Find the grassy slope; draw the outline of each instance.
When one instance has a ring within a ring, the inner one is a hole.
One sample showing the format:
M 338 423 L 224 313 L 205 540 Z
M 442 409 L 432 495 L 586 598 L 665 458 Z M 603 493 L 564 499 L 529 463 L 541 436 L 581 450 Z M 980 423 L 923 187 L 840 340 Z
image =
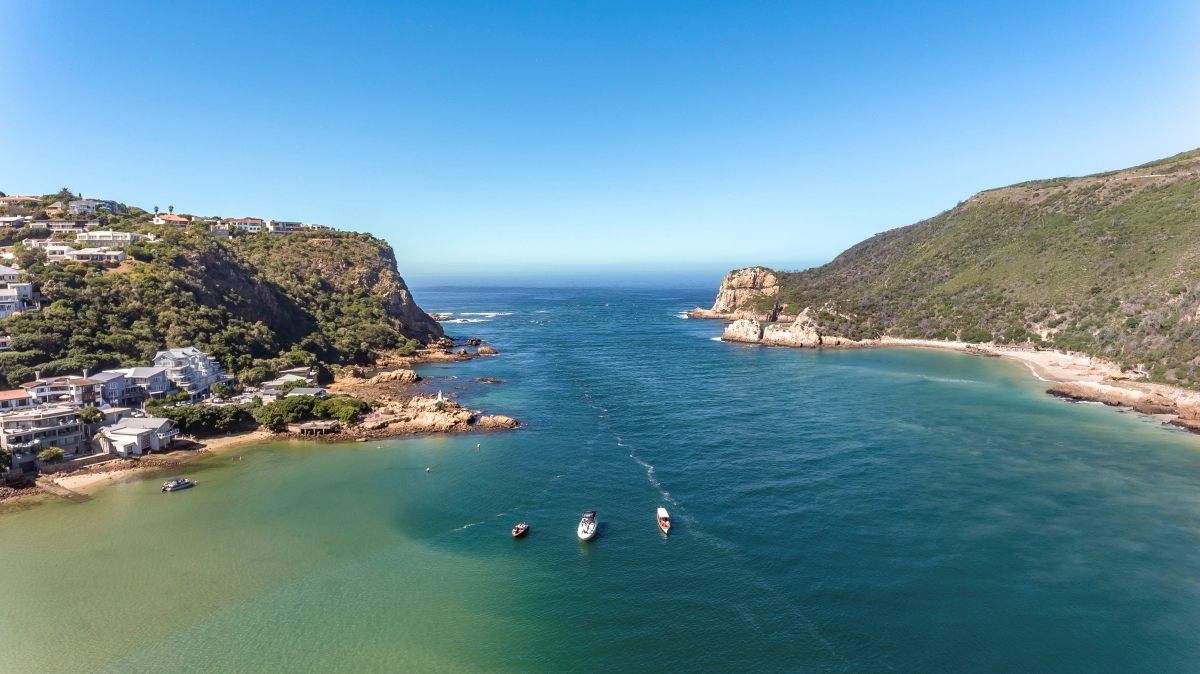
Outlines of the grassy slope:
M 818 269 L 780 273 L 780 298 L 791 314 L 806 306 L 824 308 L 819 320 L 826 332 L 859 338 L 885 334 L 901 337 L 1032 343 L 1098 355 L 1131 367 L 1144 367 L 1156 380 L 1190 386 L 1197 383 L 1200 358 L 1200 324 L 1189 320 L 1200 299 L 1200 149 L 1130 169 L 1084 177 L 1035 181 L 983 192 L 932 219 L 871 237 Z

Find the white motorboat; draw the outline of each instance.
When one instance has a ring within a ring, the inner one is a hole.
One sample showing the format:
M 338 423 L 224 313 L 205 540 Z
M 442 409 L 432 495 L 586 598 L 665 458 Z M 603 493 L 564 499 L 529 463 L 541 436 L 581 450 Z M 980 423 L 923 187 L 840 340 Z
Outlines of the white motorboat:
M 176 491 L 194 486 L 196 482 L 180 477 L 176 477 L 169 480 L 163 484 L 162 489 L 163 492 L 171 492 Z
M 577 530 L 578 537 L 582 540 L 591 540 L 595 535 L 597 530 L 596 511 L 585 511 L 579 524 Z
M 671 527 L 669 515 L 666 509 L 662 507 L 658 507 L 656 517 L 658 525 L 661 530 L 664 534 L 668 534 Z

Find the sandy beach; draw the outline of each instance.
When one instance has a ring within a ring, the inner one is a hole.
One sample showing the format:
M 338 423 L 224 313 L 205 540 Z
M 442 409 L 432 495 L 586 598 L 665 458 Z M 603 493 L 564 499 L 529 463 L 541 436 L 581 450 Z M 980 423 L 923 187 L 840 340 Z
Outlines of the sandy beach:
M 178 464 L 183 465 L 206 453 L 218 453 L 228 451 L 243 445 L 270 440 L 276 437 L 271 431 L 263 429 L 196 440 L 200 448 L 193 450 L 185 450 L 186 453 L 176 452 L 163 455 L 161 460 L 157 459 L 153 460 L 153 465 L 147 465 L 131 460 L 119 460 L 97 466 L 92 470 L 85 469 L 58 477 L 52 478 L 53 482 L 72 491 L 85 493 L 98 487 L 139 472 L 164 467 L 162 463 L 178 456 Z
M 1127 378 L 1114 363 L 1081 355 L 1069 354 L 1054 350 L 1035 350 L 985 344 L 969 344 L 964 342 L 906 339 L 884 337 L 877 341 L 879 346 L 902 346 L 932 348 L 998 356 L 1017 360 L 1025 364 L 1037 378 L 1051 383 L 1072 382 L 1102 382 Z

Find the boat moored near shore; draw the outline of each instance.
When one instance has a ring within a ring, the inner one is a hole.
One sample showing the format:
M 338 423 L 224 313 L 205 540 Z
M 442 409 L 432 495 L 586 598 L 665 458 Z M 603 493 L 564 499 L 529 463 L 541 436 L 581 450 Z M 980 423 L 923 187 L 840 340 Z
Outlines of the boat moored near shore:
M 196 482 L 180 477 L 175 477 L 165 482 L 162 487 L 162 492 L 171 492 L 180 490 L 195 486 Z

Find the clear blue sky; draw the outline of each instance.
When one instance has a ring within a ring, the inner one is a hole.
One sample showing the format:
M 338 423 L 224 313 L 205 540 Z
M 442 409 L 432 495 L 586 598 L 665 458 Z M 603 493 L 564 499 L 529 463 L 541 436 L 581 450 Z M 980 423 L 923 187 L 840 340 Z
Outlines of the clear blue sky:
M 697 268 L 724 269 L 758 263 L 788 268 L 826 260 L 866 236 L 936 214 L 979 190 L 1028 179 L 1120 168 L 1200 146 L 1200 3 L 1029 2 L 1025 3 L 675 3 L 125 2 L 0 0 L 0 70 L 2 77 L 0 191 L 42 194 L 65 186 L 92 196 L 192 213 L 302 220 L 373 232 L 391 241 L 406 274 Z

